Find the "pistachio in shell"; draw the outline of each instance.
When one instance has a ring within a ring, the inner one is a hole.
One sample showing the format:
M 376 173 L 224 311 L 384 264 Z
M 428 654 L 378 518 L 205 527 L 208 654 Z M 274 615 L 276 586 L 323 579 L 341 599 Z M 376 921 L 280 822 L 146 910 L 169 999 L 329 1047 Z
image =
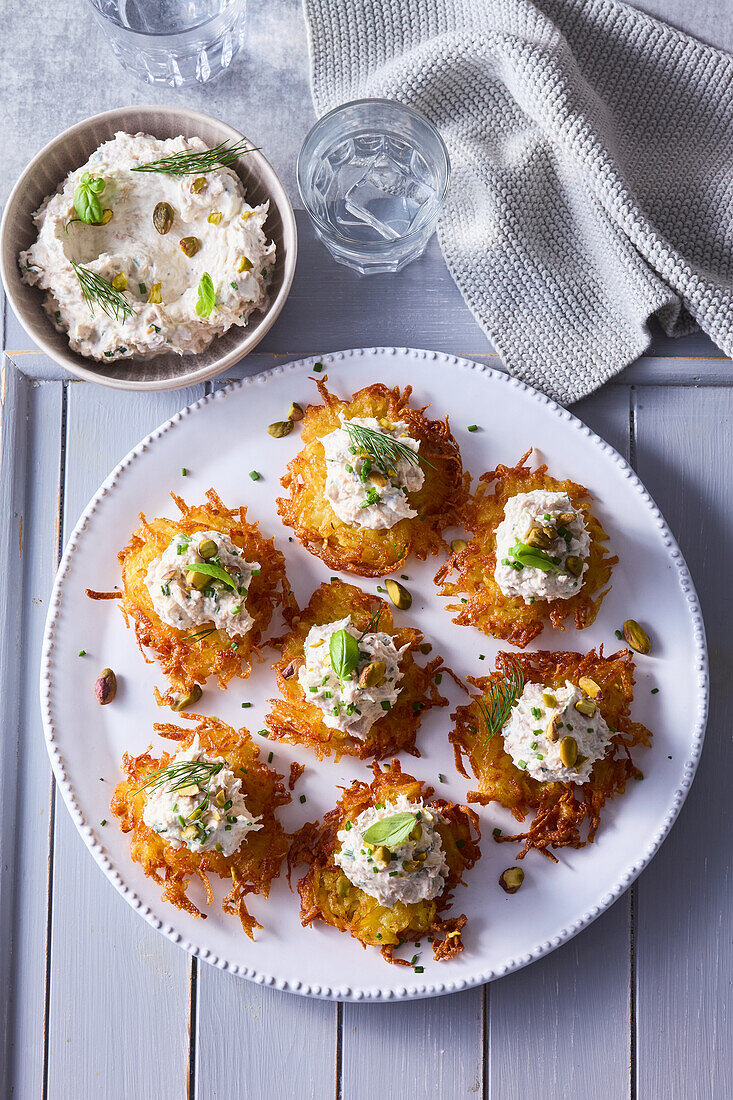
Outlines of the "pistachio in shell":
M 113 670 L 109 668 L 104 668 L 96 680 L 94 688 L 95 696 L 100 705 L 106 705 L 112 702 L 116 696 L 117 684 L 116 676 Z
M 400 610 L 406 610 L 410 608 L 412 603 L 412 597 L 408 590 L 400 583 L 391 579 L 385 580 L 385 587 L 388 595 L 393 604 Z
M 651 650 L 651 642 L 648 635 L 636 620 L 630 619 L 624 622 L 623 627 L 623 636 L 628 646 L 633 650 L 643 655 L 648 655 Z
M 505 869 L 499 876 L 499 884 L 504 891 L 508 894 L 514 894 L 519 890 L 523 883 L 525 874 L 522 868 L 516 866 Z
M 172 206 L 168 202 L 162 201 L 156 204 L 154 208 L 152 218 L 154 227 L 160 235 L 165 235 L 169 232 L 173 225 L 175 214 Z
M 202 689 L 196 682 L 189 691 L 178 693 L 174 695 L 170 703 L 171 709 L 177 712 L 188 710 L 198 702 L 202 696 Z

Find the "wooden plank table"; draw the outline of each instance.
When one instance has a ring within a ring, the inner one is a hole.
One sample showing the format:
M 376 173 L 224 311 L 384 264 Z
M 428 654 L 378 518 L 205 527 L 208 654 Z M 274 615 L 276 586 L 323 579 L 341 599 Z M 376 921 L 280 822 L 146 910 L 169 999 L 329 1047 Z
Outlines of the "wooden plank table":
M 341 1096 L 342 1100 L 490 1098 L 725 1100 L 733 1095 L 730 821 L 726 766 L 731 742 L 723 705 L 731 696 L 730 598 L 727 579 L 733 570 L 733 369 L 703 336 L 674 342 L 658 336 L 647 355 L 574 411 L 630 459 L 660 506 L 682 546 L 701 596 L 710 645 L 713 698 L 706 748 L 692 793 L 661 852 L 633 888 L 589 929 L 533 966 L 487 986 L 431 1002 L 344 1006 L 296 997 L 234 978 L 189 957 L 139 919 L 96 869 L 53 787 L 42 732 L 37 690 L 40 647 L 50 588 L 63 544 L 87 501 L 113 465 L 152 428 L 204 392 L 204 388 L 140 397 L 71 380 L 36 350 L 6 308 L 0 418 L 1 555 L 7 583 L 0 585 L 3 781 L 0 802 L 0 918 L 5 948 L 0 957 L 0 1092 L 3 1096 L 95 1100 L 271 1100 Z M 11 30 L 17 71 L 36 76 L 13 91 L 3 123 L 8 153 L 3 198 L 16 171 L 44 141 L 86 113 L 127 102 L 187 102 L 238 124 L 271 157 L 294 198 L 293 157 L 311 120 L 304 33 L 296 0 L 280 0 L 251 13 L 250 51 L 219 84 L 183 93 L 147 90 L 124 76 L 77 1 L 57 0 L 53 17 L 63 21 L 63 35 L 45 36 L 46 9 L 19 7 Z M 332 263 L 299 212 L 300 252 L 295 285 L 281 320 L 231 377 L 254 373 L 291 358 L 377 343 L 433 348 L 501 365 L 446 273 L 437 245 L 400 275 L 361 279 Z M 709 21 L 708 39 L 731 28 Z M 665 15 L 663 0 L 646 7 Z

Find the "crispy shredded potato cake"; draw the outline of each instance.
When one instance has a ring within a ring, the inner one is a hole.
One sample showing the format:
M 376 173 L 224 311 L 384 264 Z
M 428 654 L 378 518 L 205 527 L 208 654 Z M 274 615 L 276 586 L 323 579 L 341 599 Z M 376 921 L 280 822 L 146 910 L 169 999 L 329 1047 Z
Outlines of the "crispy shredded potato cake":
M 444 597 L 465 596 L 465 602 L 448 604 L 448 609 L 457 612 L 453 621 L 461 625 L 471 625 L 488 634 L 522 648 L 542 632 L 545 619 L 555 628 L 564 629 L 563 622 L 572 614 L 577 630 L 591 625 L 608 590 L 611 571 L 618 559 L 609 555 L 606 545 L 607 537 L 599 522 L 590 511 L 589 494 L 585 487 L 569 480 L 558 480 L 548 475 L 546 464 L 534 470 L 523 464 L 531 454 L 530 449 L 514 467 L 500 466 L 480 476 L 475 492 L 465 508 L 464 525 L 473 535 L 466 548 L 452 555 L 436 574 L 435 582 L 441 586 Z M 508 597 L 503 594 L 494 576 L 496 561 L 496 531 L 504 516 L 505 505 L 511 496 L 536 490 L 567 493 L 575 509 L 581 512 L 591 540 L 587 569 L 579 592 L 568 599 L 540 600 L 526 604 L 521 597 Z
M 398 760 L 382 769 L 377 762 L 372 763 L 374 778 L 371 784 L 355 781 L 348 787 L 334 809 L 325 815 L 323 823 L 307 823 L 293 837 L 288 859 L 289 874 L 297 863 L 309 863 L 308 871 L 297 885 L 301 900 L 301 922 L 305 927 L 317 920 L 348 932 L 366 946 L 378 946 L 387 961 L 401 965 L 411 965 L 408 961 L 395 957 L 393 951 L 403 943 L 427 938 L 432 942 L 434 959 L 446 959 L 463 950 L 461 932 L 466 923 L 465 915 L 443 919 L 442 914 L 450 905 L 454 888 L 480 857 L 478 817 L 472 809 L 438 799 L 429 805 L 439 811 L 445 820 L 438 827 L 450 872 L 444 892 L 435 899 L 409 903 L 397 902 L 389 908 L 351 883 L 333 858 L 339 847 L 337 834 L 347 821 L 355 821 L 359 814 L 376 803 L 391 804 L 401 793 L 411 800 L 430 799 L 434 790 L 401 770 Z
M 154 653 L 173 688 L 189 691 L 195 683 L 202 683 L 215 674 L 222 689 L 236 675 L 246 678 L 276 607 L 283 605 L 291 611 L 294 603 L 287 580 L 284 559 L 271 540 L 262 536 L 257 525 L 247 521 L 245 507 L 232 510 L 226 508 L 214 490 L 209 489 L 206 504 L 190 507 L 176 493 L 171 495 L 181 514 L 178 520 L 159 518 L 149 521 L 141 514 L 142 524 L 118 556 L 122 567 L 122 610 L 128 625 L 132 622 L 140 649 L 147 661 L 147 651 Z M 247 635 L 232 637 L 210 625 L 181 630 L 162 621 L 155 611 L 145 580 L 149 564 L 163 554 L 172 538 L 178 534 L 191 534 L 203 530 L 219 531 L 229 536 L 233 544 L 243 550 L 248 560 L 261 562 L 261 573 L 252 577 L 246 600 L 246 608 L 255 621 Z
M 154 731 L 181 744 L 177 751 L 188 748 L 196 736 L 207 755 L 223 757 L 241 780 L 247 808 L 253 816 L 260 817 L 262 828 L 247 834 L 237 850 L 229 857 L 215 851 L 192 852 L 186 847 L 176 848 L 142 820 L 147 796 L 140 789 L 156 771 L 167 766 L 175 754 L 164 752 L 157 759 L 149 751 L 135 757 L 125 753 L 121 764 L 126 778 L 117 785 L 111 804 L 111 812 L 119 817 L 121 830 L 131 834 L 131 855 L 149 877 L 163 887 L 162 899 L 196 917 L 207 917 L 188 896 L 189 881 L 197 877 L 203 885 L 209 905 L 213 895 L 208 875 L 213 874 L 232 882 L 232 888 L 222 902 L 225 913 L 238 916 L 246 934 L 253 939 L 254 929 L 262 926 L 248 913 L 245 902 L 248 894 L 257 893 L 267 897 L 272 882 L 278 875 L 288 848 L 288 838 L 274 814 L 277 808 L 290 802 L 291 796 L 282 783 L 283 776 L 259 762 L 259 749 L 245 728 L 237 731 L 215 718 L 187 713 L 186 718 L 198 722 L 197 727 L 187 729 L 168 724 L 154 724 Z
M 415 662 L 414 656 L 423 642 L 423 634 L 415 628 L 395 626 L 389 605 L 383 599 L 336 579 L 322 584 L 314 593 L 308 605 L 293 622 L 293 630 L 283 638 L 281 658 L 274 666 L 282 699 L 270 699 L 272 710 L 265 720 L 272 737 L 278 740 L 307 745 L 314 750 L 320 759 L 333 753 L 337 760 L 344 754 L 365 758 L 382 759 L 401 750 L 417 756 L 416 738 L 423 712 L 435 706 L 447 706 L 447 700 L 437 690 L 435 678 L 442 670 L 442 657 L 435 657 L 422 667 Z M 397 703 L 374 723 L 364 741 L 344 731 L 330 728 L 323 723 L 321 709 L 309 701 L 298 679 L 298 670 L 304 662 L 304 643 L 311 627 L 336 621 L 350 614 L 352 623 L 358 630 L 365 630 L 379 609 L 378 630 L 392 635 L 396 648 L 410 646 L 400 657 L 401 688 Z
M 382 576 L 399 568 L 411 553 L 421 560 L 445 547 L 441 534 L 443 529 L 459 522 L 459 514 L 467 498 L 469 475 L 464 474 L 458 446 L 451 433 L 447 415 L 444 421 L 426 419 L 423 408 L 410 407 L 411 387 L 389 389 L 385 384 L 374 384 L 359 391 L 348 401 L 340 400 L 326 388 L 327 376 L 316 383 L 324 404 L 308 407 L 302 425 L 303 450 L 289 463 L 287 472 L 281 480 L 289 496 L 277 500 L 278 510 L 284 524 L 293 528 L 298 539 L 309 552 L 321 558 L 331 568 L 363 576 Z M 402 519 L 389 529 L 372 530 L 346 524 L 338 517 L 325 496 L 326 465 L 321 438 L 340 427 L 339 415 L 342 411 L 348 418 L 371 417 L 406 422 L 410 436 L 420 441 L 420 454 L 426 461 L 421 467 L 426 478 L 420 490 L 408 494 L 410 506 L 419 514 L 411 519 Z
M 481 692 L 469 705 L 459 706 L 453 717 L 456 726 L 450 735 L 458 770 L 466 777 L 464 758 L 479 783 L 479 791 L 468 791 L 468 801 L 486 805 L 494 800 L 509 809 L 521 823 L 531 811 L 535 815 L 527 832 L 496 838 L 501 842 L 524 842 L 519 858 L 534 848 L 555 861 L 548 848 L 580 848 L 593 841 L 605 801 L 624 791 L 627 780 L 644 778 L 631 759 L 630 750 L 636 745 L 650 746 L 652 734 L 646 727 L 629 719 L 633 699 L 634 665 L 629 649 L 604 657 L 602 647 L 599 653 L 551 652 L 542 651 L 530 654 L 498 653 L 495 672 L 487 677 L 467 679 Z M 483 710 L 476 699 L 488 702 L 490 685 L 502 685 L 514 671 L 526 682 L 561 688 L 567 680 L 576 685 L 581 677 L 591 678 L 603 692 L 595 702 L 613 734 L 606 756 L 594 764 L 589 782 L 582 786 L 558 782 L 541 783 L 516 766 L 505 749 L 501 732 L 488 734 Z

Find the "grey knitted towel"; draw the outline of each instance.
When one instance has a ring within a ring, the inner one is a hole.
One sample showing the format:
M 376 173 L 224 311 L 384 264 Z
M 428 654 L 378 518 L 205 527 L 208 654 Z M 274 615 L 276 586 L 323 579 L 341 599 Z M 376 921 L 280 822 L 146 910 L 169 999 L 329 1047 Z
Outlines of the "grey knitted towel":
M 325 0 L 304 0 L 311 44 L 313 97 L 319 114 L 343 102 L 365 96 L 394 98 L 421 111 L 437 125 L 450 151 L 453 172 L 449 196 L 439 226 L 440 243 L 450 271 L 471 310 L 512 372 L 566 404 L 588 394 L 641 354 L 649 345 L 648 319 L 654 314 L 668 333 L 681 335 L 699 326 L 727 353 L 733 353 L 733 58 L 612 0 Z

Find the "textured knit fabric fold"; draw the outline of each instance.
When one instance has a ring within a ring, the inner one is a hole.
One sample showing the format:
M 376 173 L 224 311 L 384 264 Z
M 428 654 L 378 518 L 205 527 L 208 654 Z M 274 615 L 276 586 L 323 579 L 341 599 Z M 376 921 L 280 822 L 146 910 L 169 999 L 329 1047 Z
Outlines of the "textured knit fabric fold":
M 654 314 L 668 334 L 681 335 L 700 327 L 729 355 L 733 350 L 733 58 L 612 0 L 391 0 L 304 0 L 311 47 L 313 98 L 319 115 L 343 102 L 360 97 L 388 97 L 412 106 L 437 124 L 451 155 L 452 180 L 438 231 L 443 254 L 462 295 L 510 371 L 565 404 L 588 394 L 640 355 L 649 345 L 648 321 Z

